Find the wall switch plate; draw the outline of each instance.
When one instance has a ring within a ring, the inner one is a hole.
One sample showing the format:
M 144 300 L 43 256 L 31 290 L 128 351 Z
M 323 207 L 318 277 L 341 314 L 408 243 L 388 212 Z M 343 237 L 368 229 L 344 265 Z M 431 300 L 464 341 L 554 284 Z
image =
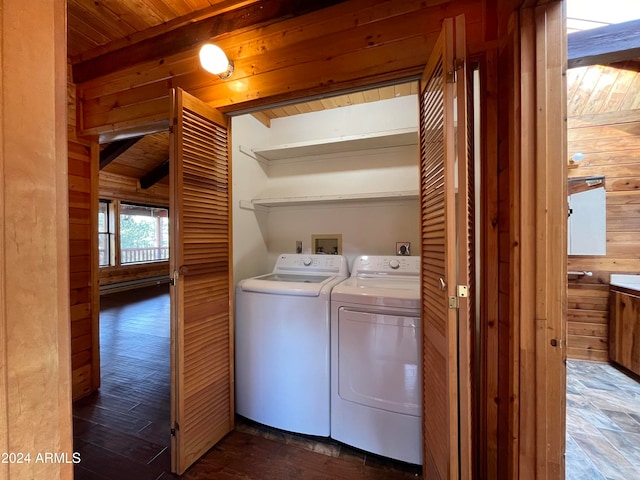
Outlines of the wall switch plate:
M 407 256 L 411 255 L 410 248 L 410 242 L 396 242 L 396 254 L 399 255 L 403 255 Z

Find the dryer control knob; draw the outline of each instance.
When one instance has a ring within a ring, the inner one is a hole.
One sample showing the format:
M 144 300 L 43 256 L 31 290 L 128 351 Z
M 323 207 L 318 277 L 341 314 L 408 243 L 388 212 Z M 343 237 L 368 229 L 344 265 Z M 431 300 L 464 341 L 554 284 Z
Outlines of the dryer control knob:
M 310 257 L 307 257 L 303 258 L 303 264 L 306 266 L 310 266 L 312 263 L 312 258 Z
M 394 269 L 398 269 L 400 265 L 400 263 L 395 259 L 391 259 L 389 263 L 390 268 Z

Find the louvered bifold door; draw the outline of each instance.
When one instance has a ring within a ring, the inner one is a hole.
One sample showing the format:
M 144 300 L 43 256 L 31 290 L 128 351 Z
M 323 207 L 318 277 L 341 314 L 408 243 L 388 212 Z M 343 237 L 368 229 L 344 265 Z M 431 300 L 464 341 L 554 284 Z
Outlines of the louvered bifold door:
M 456 208 L 457 212 L 457 277 L 459 373 L 460 479 L 472 479 L 473 451 L 473 409 L 473 354 L 475 323 L 475 283 L 474 220 L 475 214 L 474 199 L 474 155 L 473 142 L 474 138 L 473 91 L 472 73 L 466 61 L 466 47 L 464 15 L 455 18 L 455 88 L 457 117 L 456 128 L 457 196 Z
M 456 297 L 456 250 L 455 173 L 454 96 L 453 19 L 446 19 L 422 78 L 420 88 L 420 130 L 422 262 L 423 377 L 423 440 L 423 477 L 431 480 L 444 479 L 455 479 L 459 478 L 458 409 L 457 314 L 450 304 Z
M 233 346 L 231 296 L 231 229 L 228 120 L 226 116 L 177 88 L 172 95 L 171 176 L 171 248 L 172 299 L 172 470 L 180 474 L 233 428 L 234 409 L 233 398 Z

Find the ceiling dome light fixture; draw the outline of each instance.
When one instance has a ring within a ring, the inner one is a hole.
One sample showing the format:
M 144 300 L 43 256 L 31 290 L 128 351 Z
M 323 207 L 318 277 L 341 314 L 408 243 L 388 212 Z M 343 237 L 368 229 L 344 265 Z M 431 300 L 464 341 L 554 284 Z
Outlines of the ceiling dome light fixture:
M 199 53 L 200 61 L 203 68 L 209 72 L 217 75 L 222 79 L 226 79 L 230 78 L 234 70 L 234 65 L 232 61 L 228 59 L 226 55 L 222 49 L 216 45 L 208 43 L 202 46 Z

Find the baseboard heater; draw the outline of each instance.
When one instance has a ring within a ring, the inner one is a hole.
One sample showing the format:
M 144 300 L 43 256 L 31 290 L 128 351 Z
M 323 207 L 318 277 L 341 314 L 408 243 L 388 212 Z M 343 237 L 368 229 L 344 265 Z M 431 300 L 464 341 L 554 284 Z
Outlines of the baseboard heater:
M 115 283 L 100 286 L 100 293 L 101 295 L 123 291 L 138 288 L 157 285 L 165 284 L 169 283 L 169 275 L 161 275 L 163 276 L 158 276 Z

